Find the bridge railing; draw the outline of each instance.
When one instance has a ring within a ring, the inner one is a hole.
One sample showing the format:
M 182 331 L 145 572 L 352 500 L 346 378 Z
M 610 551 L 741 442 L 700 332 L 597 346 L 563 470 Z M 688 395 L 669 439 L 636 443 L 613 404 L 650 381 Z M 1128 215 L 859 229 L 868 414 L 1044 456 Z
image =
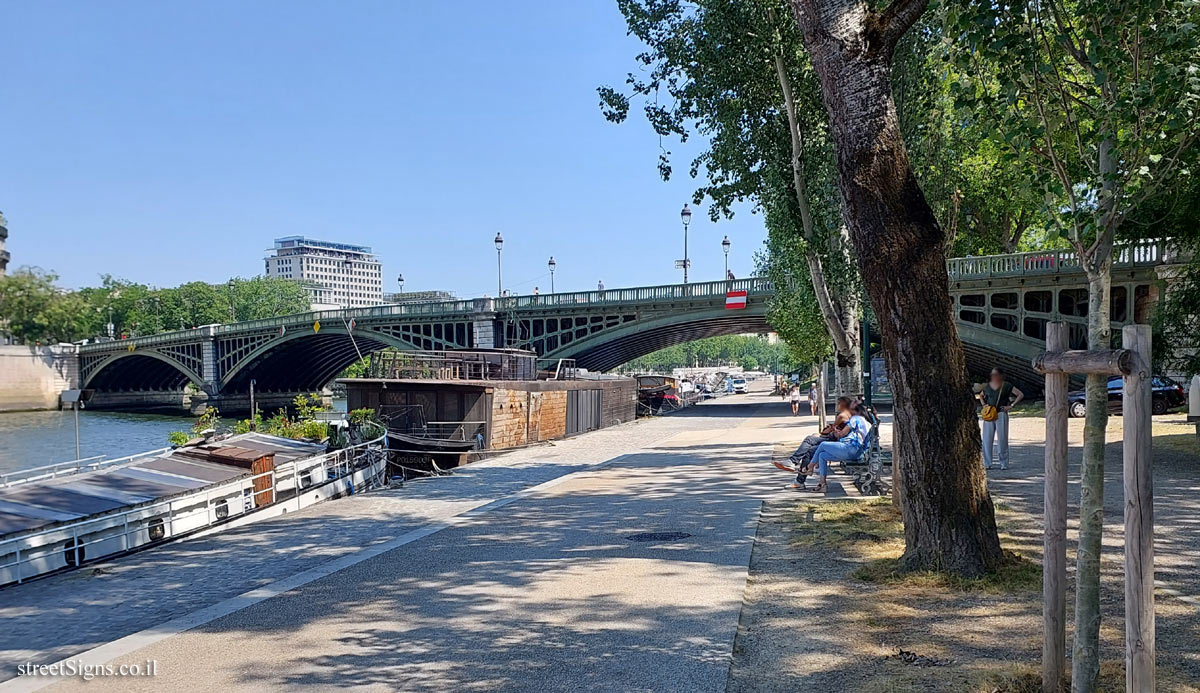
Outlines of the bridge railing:
M 320 311 L 220 325 L 215 328 L 216 334 L 222 334 L 301 324 L 308 324 L 320 321 L 329 324 L 337 324 L 353 319 L 430 315 L 465 314 L 488 310 L 489 299 L 467 299 L 462 300 L 422 303 L 391 304 L 377 306 Z
M 748 278 L 722 281 L 597 290 L 590 291 L 504 297 L 495 301 L 496 310 L 510 310 L 520 308 L 568 307 L 597 304 L 635 303 L 724 297 L 729 291 L 745 291 L 750 295 L 772 292 L 774 285 L 766 278 Z
M 1082 271 L 1078 255 L 1074 249 L 1065 249 L 976 257 L 954 258 L 946 261 L 950 280 L 1021 276 Z M 1165 262 L 1168 250 L 1166 240 L 1148 240 L 1117 247 L 1113 251 L 1114 267 L 1151 266 Z

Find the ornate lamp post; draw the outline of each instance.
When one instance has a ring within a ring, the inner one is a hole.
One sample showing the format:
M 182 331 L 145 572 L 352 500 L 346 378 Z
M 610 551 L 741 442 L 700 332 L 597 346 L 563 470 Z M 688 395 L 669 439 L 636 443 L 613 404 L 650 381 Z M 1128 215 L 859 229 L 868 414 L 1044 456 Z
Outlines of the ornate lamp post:
M 494 242 L 497 251 L 498 281 L 498 297 L 503 296 L 502 279 L 502 268 L 501 253 L 504 240 L 503 239 L 501 233 L 497 232 Z
M 227 282 L 230 310 L 230 321 L 231 323 L 236 321 L 236 311 L 234 299 L 234 292 L 235 284 L 233 279 L 231 279 Z
M 556 268 L 556 262 L 553 256 L 551 256 L 548 262 L 548 266 L 551 276 L 551 294 L 555 294 L 554 283 L 554 275 Z
M 728 258 L 730 250 L 731 243 L 726 234 L 721 244 L 724 253 L 725 261 L 725 277 L 727 280 L 729 276 L 728 263 Z
M 676 264 L 681 264 L 683 271 L 683 283 L 688 284 L 688 271 L 690 263 L 688 256 L 688 245 L 687 241 L 688 231 L 692 213 L 686 202 L 680 214 L 684 230 L 684 257 L 682 261 Z

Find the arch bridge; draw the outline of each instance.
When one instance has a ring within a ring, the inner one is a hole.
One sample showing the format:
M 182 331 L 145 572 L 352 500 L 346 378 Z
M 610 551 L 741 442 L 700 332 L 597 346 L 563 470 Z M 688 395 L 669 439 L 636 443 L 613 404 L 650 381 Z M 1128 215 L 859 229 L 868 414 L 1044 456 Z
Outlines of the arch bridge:
M 572 358 L 583 368 L 601 372 L 666 346 L 711 336 L 769 331 L 765 314 L 774 289 L 767 279 L 752 279 L 414 304 L 314 312 L 85 345 L 79 349 L 81 386 L 96 389 L 96 407 L 147 409 L 185 406 L 197 400 L 235 410 L 247 409 L 251 381 L 264 408 L 288 402 L 296 393 L 316 391 L 363 355 L 389 347 L 413 350 L 527 348 L 547 359 Z M 1066 251 L 949 259 L 948 270 L 956 320 L 966 348 L 969 368 L 982 373 L 999 364 L 1028 386 L 1041 382 L 1029 368 L 1030 359 L 1043 348 L 1046 322 L 1062 319 L 1071 325 L 1073 345 L 1083 344 L 1087 311 L 1086 279 L 1073 252 Z M 1163 243 L 1145 243 L 1118 250 L 1113 275 L 1113 319 L 1116 324 L 1144 320 L 1160 289 L 1169 259 Z M 745 291 L 745 307 L 727 306 L 727 296 Z

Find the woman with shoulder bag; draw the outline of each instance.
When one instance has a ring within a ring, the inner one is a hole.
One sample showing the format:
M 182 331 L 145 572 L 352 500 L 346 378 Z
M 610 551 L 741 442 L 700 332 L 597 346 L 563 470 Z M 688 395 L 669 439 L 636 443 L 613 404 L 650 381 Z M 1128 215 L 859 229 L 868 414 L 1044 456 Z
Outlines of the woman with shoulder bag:
M 1023 399 L 1023 393 L 1017 388 L 1006 382 L 1003 370 L 996 368 L 991 371 L 989 382 L 977 387 L 978 391 L 977 396 L 983 404 L 980 416 L 982 423 L 983 464 L 985 469 L 991 469 L 995 466 L 993 462 L 993 445 L 998 447 L 999 468 L 1004 471 L 1009 467 L 1009 413 L 1013 407 Z

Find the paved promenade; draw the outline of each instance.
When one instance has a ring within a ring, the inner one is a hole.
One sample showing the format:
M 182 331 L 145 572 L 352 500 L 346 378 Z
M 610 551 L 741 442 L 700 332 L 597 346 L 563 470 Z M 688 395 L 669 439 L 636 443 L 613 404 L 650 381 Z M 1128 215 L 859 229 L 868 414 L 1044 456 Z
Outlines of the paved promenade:
M 456 689 L 719 690 L 724 687 L 761 500 L 784 493 L 787 477 L 765 464 L 778 442 L 798 440 L 814 426 L 784 415 L 787 405 L 761 394 L 731 397 L 659 419 L 643 421 L 497 457 L 455 474 L 315 506 L 297 514 L 206 538 L 176 544 L 1 592 L 0 676 L 12 677 L 19 662 L 45 663 L 81 655 L 86 662 L 157 662 L 157 677 L 63 681 L 54 690 L 247 690 L 347 686 L 384 690 L 439 690 Z M 645 532 L 688 534 L 675 541 L 634 542 L 626 537 Z M 8 680 L 13 689 L 30 689 L 35 679 Z

